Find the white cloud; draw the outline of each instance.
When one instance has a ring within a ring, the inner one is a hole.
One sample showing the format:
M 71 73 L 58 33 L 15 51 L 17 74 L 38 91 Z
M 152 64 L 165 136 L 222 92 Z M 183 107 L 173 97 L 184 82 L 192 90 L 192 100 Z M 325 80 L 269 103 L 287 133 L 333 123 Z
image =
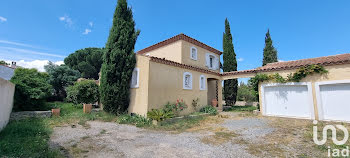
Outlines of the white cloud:
M 84 29 L 86 30 L 82 33 L 85 35 L 89 34 L 91 31 L 91 29 Z
M 0 50 L 8 52 L 23 53 L 35 55 L 39 55 L 46 56 L 55 57 L 64 58 L 65 56 L 54 54 L 42 52 L 36 51 L 25 49 L 18 48 L 8 47 L 4 47 L 0 46 Z
M 89 22 L 89 26 L 92 27 L 93 27 L 93 22 Z
M 4 40 L 0 40 L 0 43 L 3 44 L 14 45 L 24 47 L 26 47 L 38 49 L 46 49 L 44 48 L 43 48 L 27 44 L 15 42 Z
M 72 27 L 73 22 L 71 18 L 67 15 L 63 15 L 65 16 L 59 17 L 59 20 L 65 22 L 66 25 L 70 27 L 71 25 Z
M 7 20 L 7 18 L 0 16 L 0 22 L 6 22 Z
M 242 58 L 239 58 L 236 60 L 240 62 L 243 61 L 245 60 Z
M 16 65 L 21 67 L 28 68 L 34 68 L 41 72 L 45 72 L 44 66 L 48 64 L 49 60 L 35 60 L 31 61 L 19 60 L 20 61 L 16 61 Z M 56 61 L 58 62 L 54 62 L 54 64 L 59 65 L 63 64 L 65 62 L 61 61 Z M 10 63 L 13 61 L 7 61 L 6 62 Z
M 284 60 L 278 60 L 278 62 L 284 62 Z

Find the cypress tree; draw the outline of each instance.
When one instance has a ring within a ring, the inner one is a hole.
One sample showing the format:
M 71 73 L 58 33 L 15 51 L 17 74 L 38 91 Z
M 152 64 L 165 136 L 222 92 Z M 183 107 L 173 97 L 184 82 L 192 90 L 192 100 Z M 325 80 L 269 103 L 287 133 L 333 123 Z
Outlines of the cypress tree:
M 271 37 L 269 32 L 269 28 L 266 34 L 265 41 L 265 47 L 263 51 L 263 66 L 269 63 L 276 62 L 278 61 L 277 55 L 277 51 L 273 46 Z
M 140 31 L 135 29 L 135 23 L 133 19 L 132 10 L 127 5 L 127 0 L 118 0 L 113 19 L 113 24 L 111 28 L 103 57 L 103 62 L 101 70 L 101 82 L 100 86 L 101 98 L 101 102 L 105 111 L 117 114 L 120 113 L 126 112 L 129 105 L 129 96 L 130 84 L 132 73 L 136 63 L 136 59 L 134 51 L 134 47 L 138 36 Z
M 224 72 L 237 71 L 237 66 L 236 55 L 234 51 L 234 47 L 232 41 L 232 36 L 230 30 L 230 26 L 228 21 L 226 17 L 225 24 L 225 31 L 223 35 L 223 59 L 224 61 L 223 66 L 223 70 Z M 233 106 L 236 102 L 237 95 L 238 83 L 237 79 L 231 79 L 229 80 L 225 80 L 224 83 L 224 94 L 226 105 L 228 105 Z

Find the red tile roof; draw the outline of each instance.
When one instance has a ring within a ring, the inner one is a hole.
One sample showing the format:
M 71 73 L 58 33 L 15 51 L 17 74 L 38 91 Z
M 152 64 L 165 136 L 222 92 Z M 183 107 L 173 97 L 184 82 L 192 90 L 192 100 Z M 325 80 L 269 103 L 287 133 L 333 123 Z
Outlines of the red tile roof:
M 149 52 L 156 49 L 167 45 L 175 42 L 179 40 L 183 40 L 193 44 L 197 46 L 201 47 L 219 55 L 223 54 L 222 53 L 222 52 L 203 43 L 197 40 L 186 35 L 181 33 L 181 34 L 175 36 L 163 41 L 148 47 L 141 50 L 136 53 L 141 54 L 143 54 L 147 52 Z
M 350 53 L 346 54 L 342 54 L 329 56 L 313 58 L 305 59 L 290 61 L 280 62 L 270 63 L 264 66 L 260 67 L 255 70 L 259 71 L 268 71 L 283 70 L 287 70 L 294 69 L 309 65 L 316 64 L 322 65 L 325 66 L 335 65 L 346 64 L 350 64 Z
M 164 64 L 177 67 L 183 68 L 191 70 L 205 73 L 210 74 L 216 75 L 220 76 L 220 73 L 218 72 L 212 71 L 207 69 L 201 68 L 198 67 L 185 64 L 183 64 L 176 62 L 168 60 L 164 58 L 160 58 L 151 56 L 145 56 L 151 59 L 149 60 L 157 63 L 159 63 Z
M 180 63 L 168 60 L 164 58 L 159 58 L 151 56 L 144 56 L 150 58 L 150 61 L 182 68 L 188 69 L 205 73 L 210 74 L 222 76 L 245 74 L 274 71 L 287 70 L 296 69 L 305 66 L 315 64 L 326 66 L 337 65 L 346 64 L 350 64 L 350 53 L 347 54 L 342 54 L 330 56 L 314 58 L 291 61 L 280 62 L 270 63 L 264 66 L 255 69 L 238 71 L 227 72 L 221 73 L 198 67 Z
M 270 63 L 264 66 L 256 68 L 257 69 L 239 71 L 227 72 L 226 72 L 222 74 L 223 76 L 232 75 L 245 74 L 254 73 L 265 72 L 274 71 L 287 70 L 296 69 L 301 67 L 310 65 L 315 64 L 326 66 L 337 65 L 346 64 L 350 64 L 350 53 L 346 54 L 342 54 L 330 56 L 314 58 L 305 59 L 290 61 L 280 62 Z

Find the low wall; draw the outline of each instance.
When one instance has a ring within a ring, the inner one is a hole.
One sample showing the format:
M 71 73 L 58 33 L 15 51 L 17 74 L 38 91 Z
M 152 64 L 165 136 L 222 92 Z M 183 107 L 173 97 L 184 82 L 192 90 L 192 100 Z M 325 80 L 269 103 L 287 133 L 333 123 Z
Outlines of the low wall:
M 8 81 L 3 79 L 4 78 L 0 78 L 0 130 L 2 130 L 7 124 L 9 120 L 10 116 L 13 106 L 13 100 L 15 89 L 15 85 Z

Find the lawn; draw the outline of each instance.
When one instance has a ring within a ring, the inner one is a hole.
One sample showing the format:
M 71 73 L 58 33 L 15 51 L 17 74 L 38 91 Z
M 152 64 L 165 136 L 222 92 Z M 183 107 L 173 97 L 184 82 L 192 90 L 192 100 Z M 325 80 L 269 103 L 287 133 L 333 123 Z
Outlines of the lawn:
M 61 108 L 61 117 L 56 117 L 40 119 L 30 119 L 15 121 L 11 121 L 6 127 L 0 134 L 0 157 L 63 157 L 59 152 L 50 148 L 48 143 L 50 136 L 53 127 L 68 124 L 78 123 L 79 124 L 85 126 L 85 122 L 91 120 L 114 121 L 118 118 L 114 115 L 101 111 L 88 114 L 83 113 L 82 106 L 78 106 L 70 103 L 54 102 L 56 103 L 47 103 L 49 104 L 53 104 Z

